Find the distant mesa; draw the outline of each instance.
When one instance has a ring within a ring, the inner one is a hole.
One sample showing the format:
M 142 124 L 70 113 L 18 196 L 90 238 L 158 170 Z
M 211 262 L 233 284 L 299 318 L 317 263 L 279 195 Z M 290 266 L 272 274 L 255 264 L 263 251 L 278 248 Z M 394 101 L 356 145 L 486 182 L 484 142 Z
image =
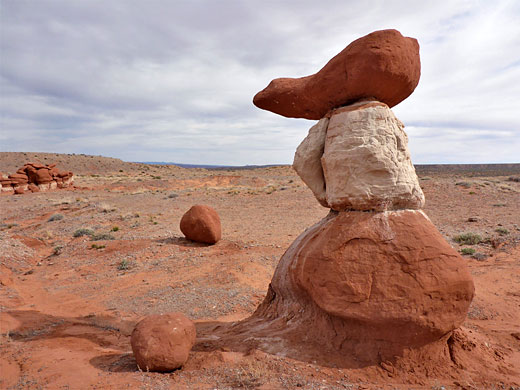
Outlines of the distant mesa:
M 221 238 L 221 224 L 219 215 L 212 207 L 205 205 L 193 205 L 183 216 L 180 222 L 180 229 L 187 239 L 201 243 L 214 244 L 218 242 Z
M 404 37 L 395 29 L 376 31 L 354 41 L 332 59 L 316 74 L 300 78 L 279 78 L 274 80 L 254 97 L 253 102 L 257 107 L 288 117 L 320 120 L 331 110 L 365 98 L 372 98 L 393 107 L 408 97 L 414 90 L 418 84 L 420 76 L 420 68 L 419 45 L 416 39 Z
M 46 165 L 36 162 L 29 162 L 20 167 L 14 174 L 6 175 L 0 172 L 0 188 L 2 193 L 22 194 L 28 191 L 33 192 L 46 191 L 58 188 L 65 188 L 73 185 L 73 173 L 69 171 L 60 171 L 55 164 Z

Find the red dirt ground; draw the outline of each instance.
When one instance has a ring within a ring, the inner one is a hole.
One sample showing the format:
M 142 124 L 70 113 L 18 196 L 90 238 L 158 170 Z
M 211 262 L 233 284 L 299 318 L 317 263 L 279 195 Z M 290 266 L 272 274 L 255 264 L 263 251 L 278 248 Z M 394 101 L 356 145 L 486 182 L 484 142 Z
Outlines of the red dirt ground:
M 327 214 L 289 166 L 244 170 L 209 170 L 125 163 L 100 157 L 37 154 L 44 164 L 60 160 L 60 168 L 74 171 L 76 188 L 42 193 L 0 196 L 0 388 L 8 389 L 328 389 L 520 389 L 520 183 L 509 180 L 510 172 L 487 173 L 418 171 L 427 201 L 425 211 L 446 239 L 457 249 L 475 248 L 473 256 L 466 256 L 477 290 L 465 324 L 450 338 L 450 361 L 442 367 L 429 365 L 427 357 L 408 357 L 395 366 L 384 362 L 377 366 L 358 368 L 330 367 L 315 362 L 293 359 L 259 350 L 238 351 L 224 347 L 217 349 L 196 344 L 184 369 L 168 374 L 140 372 L 131 353 L 129 336 L 136 322 L 146 314 L 181 311 L 203 328 L 205 323 L 236 321 L 251 314 L 264 297 L 278 259 L 300 233 Z M 212 247 L 184 240 L 179 228 L 180 217 L 192 204 L 208 204 L 218 211 L 222 221 L 223 239 Z M 0 153 L 0 171 L 9 173 L 24 162 L 36 159 L 33 153 Z M 462 233 L 478 233 L 483 241 L 475 245 L 460 245 L 452 239 Z M 99 237 L 73 236 L 81 228 L 91 228 Z

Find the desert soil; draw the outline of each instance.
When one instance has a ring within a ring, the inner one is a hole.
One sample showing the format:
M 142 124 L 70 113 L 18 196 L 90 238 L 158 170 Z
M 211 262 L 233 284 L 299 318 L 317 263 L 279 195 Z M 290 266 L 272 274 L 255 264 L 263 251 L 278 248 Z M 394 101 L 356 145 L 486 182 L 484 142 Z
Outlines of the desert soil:
M 244 353 L 225 348 L 209 351 L 196 345 L 183 369 L 165 375 L 138 371 L 128 340 L 135 323 L 148 314 L 181 311 L 200 325 L 210 321 L 227 322 L 247 318 L 262 300 L 280 256 L 298 235 L 327 214 L 289 166 L 249 169 L 206 170 L 129 163 L 97 156 L 20 153 L 0 153 L 0 171 L 12 173 L 26 161 L 59 162 L 58 168 L 75 172 L 75 188 L 0 197 L 0 388 L 5 389 L 455 389 L 520 389 L 520 183 L 511 179 L 520 176 L 520 164 L 502 169 L 418 169 L 420 181 L 428 201 L 424 210 L 443 235 L 457 250 L 467 249 L 465 256 L 475 282 L 476 294 L 466 321 L 450 340 L 451 364 L 429 372 L 412 363 L 406 368 L 384 364 L 363 368 L 329 367 L 254 350 Z M 194 204 L 207 204 L 219 211 L 224 238 L 213 247 L 186 241 L 179 229 L 180 217 Z M 457 244 L 454 237 L 468 233 L 481 236 L 479 244 Z M 87 229 L 95 235 L 79 235 Z

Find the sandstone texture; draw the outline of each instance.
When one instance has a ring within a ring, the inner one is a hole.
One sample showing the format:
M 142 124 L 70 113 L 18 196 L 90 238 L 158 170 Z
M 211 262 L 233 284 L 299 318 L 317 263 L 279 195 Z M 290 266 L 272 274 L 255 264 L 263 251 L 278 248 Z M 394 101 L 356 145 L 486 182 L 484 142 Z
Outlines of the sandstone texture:
M 196 339 L 196 331 L 194 323 L 181 313 L 170 313 L 159 315 L 151 315 L 140 321 L 133 330 L 131 337 L 131 342 L 132 350 L 138 365 L 142 371 L 147 371 L 168 372 L 181 367 L 187 360 L 191 349 Z
M 332 109 L 347 105 L 364 98 L 372 98 L 393 107 L 409 96 L 417 86 L 420 76 L 419 44 L 415 39 L 402 36 L 397 30 L 382 30 L 374 32 L 356 40 L 328 62 L 319 72 L 310 76 L 299 78 L 282 78 L 273 80 L 265 89 L 256 94 L 253 101 L 257 107 L 288 117 L 312 119 L 321 119 Z
M 323 155 L 327 129 L 329 122 L 329 118 L 322 118 L 315 126 L 311 127 L 308 135 L 297 148 L 294 159 L 293 167 L 304 182 L 312 191 L 318 201 L 325 207 L 329 207 L 326 198 L 326 188 L 325 181 L 321 164 L 321 158 Z
M 2 192 L 22 194 L 28 191 L 32 192 L 45 191 L 52 189 L 70 187 L 73 183 L 73 173 L 67 171 L 63 172 L 56 168 L 56 164 L 45 165 L 35 162 L 30 162 L 19 168 L 14 174 L 11 174 L 6 177 L 2 175 L 0 177 L 0 188 Z
M 385 104 L 377 102 L 367 102 L 339 109 L 333 112 L 328 126 L 323 157 L 321 159 L 326 185 L 326 201 L 332 209 L 340 211 L 349 209 L 368 210 L 421 209 L 424 205 L 424 196 L 419 184 L 407 145 L 408 139 L 402 124 Z
M 423 207 L 425 200 L 417 178 L 407 145 L 408 140 L 402 124 L 385 104 L 377 101 L 363 101 L 332 111 L 330 119 L 324 118 L 309 130 L 309 134 L 299 146 L 295 155 L 293 166 L 297 173 L 312 191 L 320 204 L 338 211 L 350 210 L 374 210 L 379 211 L 399 209 L 419 209 Z
M 324 219 L 300 235 L 282 257 L 273 277 L 267 297 L 249 321 L 264 323 L 264 328 L 283 330 L 284 336 L 298 344 L 307 339 L 319 349 L 354 354 L 359 361 L 374 362 L 383 357 L 401 356 L 405 349 L 418 348 L 444 339 L 464 321 L 474 293 L 473 281 L 464 260 L 444 239 L 422 211 L 404 210 L 383 212 L 333 211 Z
M 180 228 L 183 234 L 189 239 L 193 241 L 210 244 L 216 244 L 221 238 L 221 224 L 219 215 L 212 207 L 205 205 L 193 205 L 183 216 L 180 223 Z

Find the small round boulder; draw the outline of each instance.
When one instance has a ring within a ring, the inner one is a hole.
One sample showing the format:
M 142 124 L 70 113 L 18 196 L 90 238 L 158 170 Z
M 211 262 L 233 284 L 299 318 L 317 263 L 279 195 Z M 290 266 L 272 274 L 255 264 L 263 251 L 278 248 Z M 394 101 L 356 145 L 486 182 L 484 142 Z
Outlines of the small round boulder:
M 214 244 L 221 239 L 221 223 L 218 213 L 211 207 L 204 205 L 195 205 L 183 215 L 180 224 L 180 228 L 183 234 L 189 239 L 193 241 L 211 244 Z
M 187 360 L 191 349 L 196 339 L 196 331 L 194 323 L 181 313 L 170 313 L 159 315 L 152 315 L 148 316 L 139 322 L 134 329 L 131 336 L 131 344 L 134 356 L 140 369 L 144 371 L 169 372 L 181 367 Z

